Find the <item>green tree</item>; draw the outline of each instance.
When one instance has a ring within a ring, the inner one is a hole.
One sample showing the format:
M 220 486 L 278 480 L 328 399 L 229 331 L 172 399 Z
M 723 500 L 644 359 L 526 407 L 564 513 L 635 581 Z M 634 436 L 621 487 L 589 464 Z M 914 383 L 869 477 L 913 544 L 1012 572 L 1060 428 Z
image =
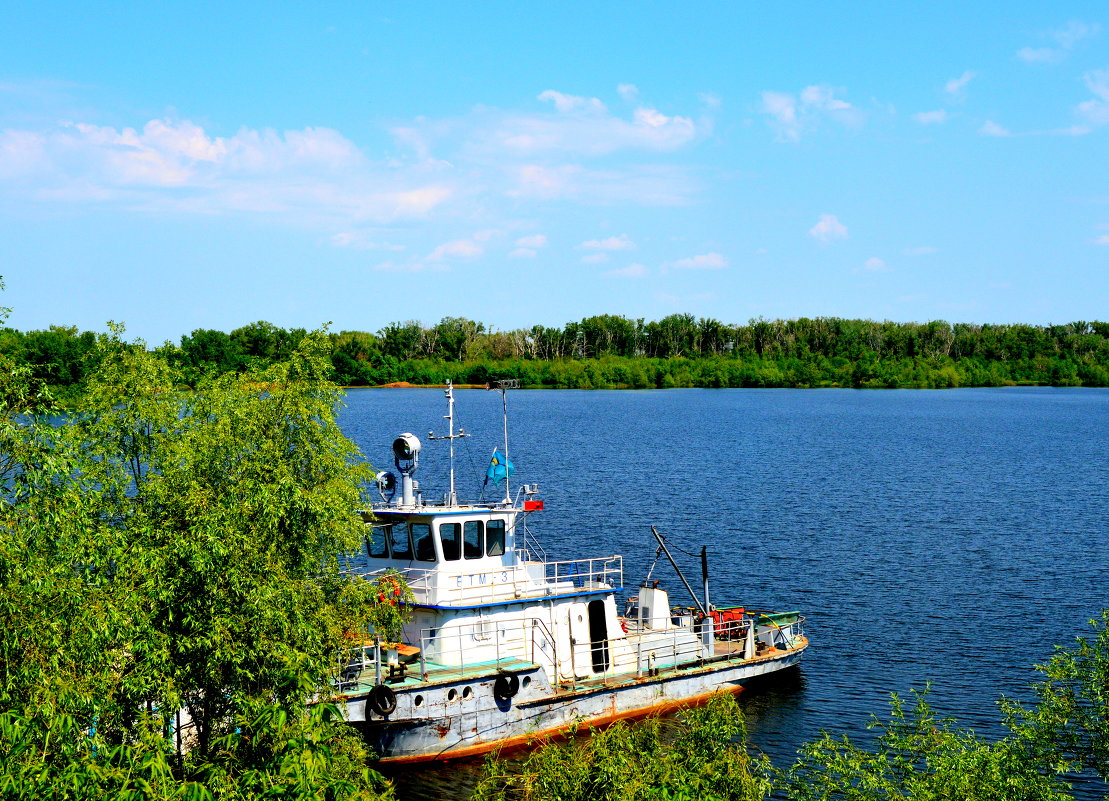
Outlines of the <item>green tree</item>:
M 213 793 L 218 797 L 369 798 L 384 786 L 366 766 L 367 753 L 328 702 L 337 654 L 351 631 L 365 635 L 375 607 L 376 587 L 340 576 L 336 556 L 360 543 L 363 528 L 351 511 L 363 505 L 361 488 L 369 472 L 334 420 L 340 390 L 324 380 L 330 367 L 324 335 L 310 334 L 284 363 L 203 380 L 195 392 L 178 392 L 179 377 L 167 362 L 113 333 L 99 342 L 99 363 L 82 404 L 61 421 L 32 418 L 15 426 L 6 451 L 14 464 L 0 506 L 0 710 L 0 787 L 15 788 L 7 797 L 38 797 L 86 781 L 89 797 L 134 791 L 156 799 Z
M 838 738 L 828 734 L 802 748 L 799 761 L 782 776 L 786 796 L 797 801 L 830 801 L 837 799 L 856 801 L 911 799 L 919 801 L 1062 801 L 1070 798 L 1067 786 L 1031 758 L 1031 752 L 1016 738 L 1005 738 L 992 743 L 979 738 L 972 732 L 956 728 L 953 720 L 938 718 L 926 701 L 926 693 L 913 693 L 913 703 L 909 708 L 897 695 L 892 696 L 890 720 L 884 722 L 874 719 L 870 727 L 880 730 L 872 752 L 854 745 L 846 735 Z
M 712 801 L 754 801 L 765 798 L 770 789 L 767 760 L 751 757 L 746 750 L 744 720 L 732 695 L 724 693 L 715 696 L 706 706 L 681 713 L 676 719 L 651 718 L 635 725 L 621 721 L 603 730 L 590 730 L 590 736 L 545 745 L 518 762 L 509 762 L 494 756 L 487 760 L 481 780 L 472 797 L 477 801 L 631 801 L 657 799 Z
M 1104 610 L 1099 618 L 1090 621 L 1094 636 L 1077 638 L 1075 645 L 1069 648 L 1058 646 L 1050 660 L 1036 668 L 1044 677 L 1033 686 L 1036 702 L 1028 707 L 1006 698 L 1002 704 L 1009 725 L 1039 756 L 1039 761 L 1061 770 L 1093 773 L 1109 783 L 1109 610 Z

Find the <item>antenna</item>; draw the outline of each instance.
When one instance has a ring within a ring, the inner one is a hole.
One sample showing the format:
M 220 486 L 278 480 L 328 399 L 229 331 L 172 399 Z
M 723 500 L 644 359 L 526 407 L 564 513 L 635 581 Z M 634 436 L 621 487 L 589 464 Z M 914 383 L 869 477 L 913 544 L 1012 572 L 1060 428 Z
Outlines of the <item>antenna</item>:
M 468 436 L 460 427 L 458 434 L 454 434 L 453 417 L 454 404 L 453 385 L 451 379 L 448 379 L 445 394 L 448 404 L 448 414 L 443 417 L 448 421 L 448 428 L 449 432 L 447 436 L 435 436 L 432 432 L 428 433 L 429 440 L 448 440 L 449 446 L 450 481 L 448 503 L 450 505 L 457 505 L 457 497 L 455 487 L 454 452 L 453 441 L 457 439 Z
M 519 389 L 519 381 L 515 379 L 501 379 L 488 382 L 487 389 L 499 390 L 502 395 L 504 430 L 504 455 L 506 464 L 505 477 L 505 491 L 504 504 L 511 503 L 511 498 L 508 466 L 510 462 L 507 415 L 507 389 Z

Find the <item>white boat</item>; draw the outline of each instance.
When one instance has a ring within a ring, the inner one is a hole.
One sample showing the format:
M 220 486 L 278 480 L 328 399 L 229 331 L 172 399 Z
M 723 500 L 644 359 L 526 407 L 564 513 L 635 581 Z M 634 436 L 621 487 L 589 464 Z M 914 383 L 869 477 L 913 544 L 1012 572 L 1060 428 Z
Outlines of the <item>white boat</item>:
M 527 526 L 530 517 L 544 509 L 535 484 L 512 488 L 506 417 L 502 466 L 490 469 L 494 479 L 503 476 L 503 496 L 494 502 L 462 503 L 455 492 L 453 462 L 454 426 L 454 391 L 447 386 L 449 433 L 451 463 L 449 491 L 437 502 L 426 501 L 414 478 L 423 444 L 412 434 L 403 434 L 392 443 L 400 480 L 384 473 L 378 478 L 385 502 L 366 515 L 368 579 L 396 569 L 409 584 L 416 600 L 400 646 L 370 642 L 351 652 L 338 685 L 348 722 L 356 723 L 386 763 L 405 763 L 470 756 L 559 734 L 576 725 L 598 725 L 697 704 L 720 690 L 738 692 L 750 679 L 798 664 L 807 645 L 801 614 L 759 611 L 737 606 L 717 609 L 709 605 L 707 569 L 701 598 L 678 572 L 694 605 L 677 609 L 658 581 L 647 581 L 623 602 L 623 566 L 621 555 L 550 562 Z M 664 539 L 656 532 L 659 553 L 671 557 Z M 500 382 L 502 396 L 510 382 Z

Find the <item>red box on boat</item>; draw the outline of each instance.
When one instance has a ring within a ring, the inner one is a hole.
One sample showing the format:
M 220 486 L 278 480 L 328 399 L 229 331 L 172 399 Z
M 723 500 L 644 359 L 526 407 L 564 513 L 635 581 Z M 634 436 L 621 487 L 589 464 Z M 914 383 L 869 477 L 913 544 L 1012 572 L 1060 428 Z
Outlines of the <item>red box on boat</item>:
M 739 637 L 741 624 L 745 614 L 745 607 L 731 607 L 712 610 L 712 615 L 714 622 L 715 634 L 720 637 L 729 638 Z

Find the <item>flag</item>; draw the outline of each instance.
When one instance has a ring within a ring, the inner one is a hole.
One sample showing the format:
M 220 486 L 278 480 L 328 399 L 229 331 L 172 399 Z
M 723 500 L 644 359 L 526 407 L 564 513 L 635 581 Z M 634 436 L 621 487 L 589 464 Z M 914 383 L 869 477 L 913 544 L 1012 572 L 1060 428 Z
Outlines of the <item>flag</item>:
M 495 448 L 488 468 L 486 474 L 484 485 L 487 485 L 491 481 L 498 486 L 509 476 L 514 472 L 514 467 L 511 462 L 500 453 L 499 448 Z

